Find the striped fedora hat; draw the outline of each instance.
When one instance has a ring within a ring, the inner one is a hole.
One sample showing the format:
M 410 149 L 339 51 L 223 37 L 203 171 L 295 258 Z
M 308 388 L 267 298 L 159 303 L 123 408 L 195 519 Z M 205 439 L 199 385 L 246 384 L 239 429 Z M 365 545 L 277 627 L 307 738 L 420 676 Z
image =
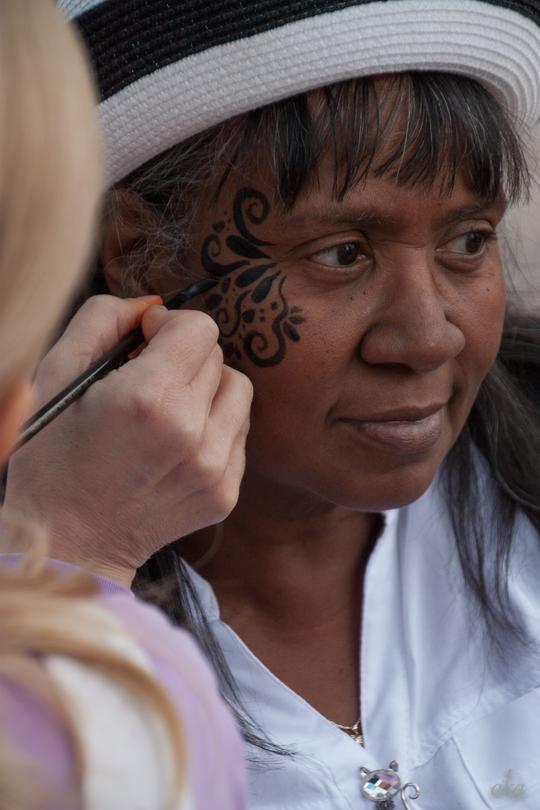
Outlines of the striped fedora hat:
M 76 20 L 93 60 L 101 95 L 100 108 L 106 143 L 108 180 L 112 184 L 169 147 L 233 116 L 292 95 L 349 78 L 409 70 L 435 70 L 467 75 L 481 81 L 527 127 L 540 120 L 540 0 L 309 0 L 59 0 L 67 16 Z

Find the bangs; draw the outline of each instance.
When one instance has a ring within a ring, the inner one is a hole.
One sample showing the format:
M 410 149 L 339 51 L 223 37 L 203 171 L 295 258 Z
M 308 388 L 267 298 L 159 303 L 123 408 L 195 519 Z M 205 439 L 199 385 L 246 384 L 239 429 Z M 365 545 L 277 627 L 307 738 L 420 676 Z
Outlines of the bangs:
M 457 178 L 462 178 L 473 193 L 489 202 L 504 197 L 510 204 L 525 199 L 529 194 L 530 177 L 519 130 L 499 102 L 480 83 L 466 77 L 442 73 L 413 72 L 382 77 L 369 77 L 336 84 L 317 91 L 296 96 L 254 111 L 230 123 L 236 133 L 234 153 L 222 182 L 233 168 L 268 167 L 275 181 L 276 201 L 289 210 L 302 192 L 317 183 L 320 160 L 330 157 L 333 167 L 333 196 L 338 200 L 369 175 L 388 178 L 402 186 L 438 187 L 441 193 L 451 193 Z
M 372 176 L 388 178 L 400 186 L 435 187 L 442 194 L 451 194 L 457 178 L 464 181 L 474 195 L 487 203 L 502 199 L 510 205 L 528 199 L 531 180 L 520 126 L 478 81 L 458 75 L 432 72 L 413 72 L 346 81 L 280 101 L 227 121 L 170 148 L 136 170 L 114 188 L 131 188 L 154 210 L 160 227 L 150 229 L 141 243 L 146 245 L 140 268 L 147 266 L 150 244 L 157 254 L 174 252 L 176 263 L 186 264 L 192 235 L 209 189 L 216 199 L 232 171 L 247 175 L 240 179 L 252 184 L 254 172 L 270 176 L 276 204 L 287 213 L 301 194 L 318 185 L 322 160 L 331 162 L 333 197 L 339 202 L 351 188 Z

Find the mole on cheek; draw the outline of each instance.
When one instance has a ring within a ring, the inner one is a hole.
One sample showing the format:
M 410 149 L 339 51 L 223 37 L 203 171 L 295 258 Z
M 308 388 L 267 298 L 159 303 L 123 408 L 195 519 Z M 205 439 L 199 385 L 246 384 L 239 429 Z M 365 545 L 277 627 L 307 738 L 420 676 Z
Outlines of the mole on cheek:
M 226 360 L 239 361 L 245 357 L 258 366 L 275 366 L 284 359 L 289 344 L 299 342 L 301 337 L 297 328 L 306 320 L 300 307 L 288 305 L 285 288 L 287 277 L 271 256 L 272 243 L 260 239 L 254 232 L 267 218 L 270 212 L 270 204 L 262 192 L 249 188 L 241 188 L 235 196 L 231 218 L 225 213 L 224 218 L 214 223 L 211 232 L 203 241 L 201 249 L 201 265 L 208 274 L 221 280 L 218 289 L 205 299 L 205 306 L 220 328 L 220 340 Z

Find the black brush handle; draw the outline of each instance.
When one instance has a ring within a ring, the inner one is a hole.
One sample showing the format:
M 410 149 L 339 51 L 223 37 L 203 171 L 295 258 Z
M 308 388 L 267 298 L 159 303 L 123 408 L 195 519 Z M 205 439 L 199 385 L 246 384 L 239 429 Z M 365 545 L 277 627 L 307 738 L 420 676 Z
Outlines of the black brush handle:
M 92 384 L 106 376 L 111 371 L 119 368 L 127 362 L 131 354 L 145 342 L 143 331 L 139 326 L 126 335 L 119 343 L 75 379 L 69 385 L 37 411 L 24 426 L 15 449 L 18 449 L 25 444 L 76 400 L 81 397 Z M 196 282 L 170 299 L 166 304 L 168 309 L 177 309 L 191 299 L 215 287 L 218 282 L 214 279 L 204 279 Z

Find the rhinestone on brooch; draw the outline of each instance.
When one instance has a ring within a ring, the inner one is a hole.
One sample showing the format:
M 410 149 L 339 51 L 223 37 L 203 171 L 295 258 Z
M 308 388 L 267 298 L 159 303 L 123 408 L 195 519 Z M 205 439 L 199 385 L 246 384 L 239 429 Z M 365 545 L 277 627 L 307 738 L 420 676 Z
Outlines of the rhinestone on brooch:
M 360 768 L 362 783 L 362 795 L 371 801 L 377 803 L 379 810 L 393 810 L 396 806 L 393 799 L 399 794 L 404 810 L 412 810 L 406 799 L 417 799 L 420 794 L 420 788 L 414 783 L 408 783 L 402 784 L 398 771 L 398 763 L 392 760 L 387 768 L 370 771 L 364 767 Z M 405 795 L 408 790 L 409 796 Z

